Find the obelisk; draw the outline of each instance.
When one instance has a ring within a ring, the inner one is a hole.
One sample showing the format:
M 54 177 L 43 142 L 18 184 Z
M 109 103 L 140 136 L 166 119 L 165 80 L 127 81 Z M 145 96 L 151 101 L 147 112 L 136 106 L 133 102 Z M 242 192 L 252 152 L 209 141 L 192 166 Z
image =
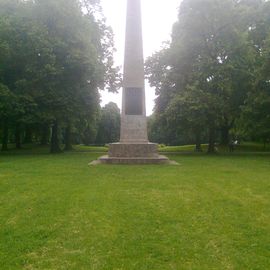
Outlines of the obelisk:
M 147 122 L 145 104 L 145 92 L 144 69 L 143 44 L 142 33 L 141 6 L 140 0 L 127 0 L 126 32 L 124 67 L 123 88 L 122 106 L 121 125 L 121 135 L 120 142 L 125 143 L 148 143 L 147 128 Z
M 149 143 L 147 133 L 147 122 L 145 102 L 145 88 L 144 67 L 143 46 L 142 29 L 141 6 L 141 0 L 127 0 L 126 34 L 125 41 L 124 75 L 123 80 L 122 110 L 121 115 L 121 129 L 120 142 L 111 144 L 109 146 L 109 155 L 102 157 L 99 159 L 101 163 L 110 164 L 155 164 L 168 163 L 169 160 L 165 157 L 158 154 L 158 149 L 157 144 Z

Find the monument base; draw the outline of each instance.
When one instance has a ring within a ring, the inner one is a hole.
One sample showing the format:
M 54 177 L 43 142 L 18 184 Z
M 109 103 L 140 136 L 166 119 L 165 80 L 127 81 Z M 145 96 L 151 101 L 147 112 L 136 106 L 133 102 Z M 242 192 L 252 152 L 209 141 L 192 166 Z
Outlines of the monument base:
M 160 156 L 150 158 L 136 157 L 138 158 L 125 157 L 127 158 L 119 157 L 114 157 L 104 156 L 100 157 L 96 164 L 123 164 L 130 165 L 135 164 L 133 165 L 140 164 L 171 164 L 171 162 L 167 157 L 163 156 L 160 155 Z
M 147 143 L 149 142 L 141 143 L 142 142 L 136 143 L 123 143 L 119 142 L 121 143 L 115 143 L 109 144 L 109 154 L 108 152 L 109 157 L 114 158 L 157 158 L 158 156 L 158 145 L 154 143 Z
M 109 155 L 101 157 L 96 161 L 91 164 L 149 164 L 173 164 L 166 156 L 158 155 L 158 145 L 153 143 L 114 143 L 109 145 Z

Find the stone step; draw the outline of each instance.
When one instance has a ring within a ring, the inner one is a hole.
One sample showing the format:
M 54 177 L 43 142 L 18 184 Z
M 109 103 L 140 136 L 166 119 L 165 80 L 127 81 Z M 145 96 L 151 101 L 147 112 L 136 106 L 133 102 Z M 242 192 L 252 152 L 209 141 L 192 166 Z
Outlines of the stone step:
M 172 164 L 172 162 L 165 156 L 159 155 L 159 156 L 152 158 L 153 157 L 146 158 L 148 157 L 114 157 L 104 156 L 100 157 L 97 164 Z

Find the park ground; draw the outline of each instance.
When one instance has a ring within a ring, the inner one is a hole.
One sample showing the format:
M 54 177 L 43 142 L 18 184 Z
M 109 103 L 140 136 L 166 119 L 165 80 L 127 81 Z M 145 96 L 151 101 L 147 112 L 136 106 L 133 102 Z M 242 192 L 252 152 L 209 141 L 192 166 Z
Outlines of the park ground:
M 88 166 L 88 163 L 100 156 L 107 148 L 76 147 L 75 151 L 58 155 L 49 155 L 46 148 L 25 149 L 19 152 L 13 151 L 0 155 L 0 269 L 19 270 L 41 269 L 90 270 L 174 270 L 196 269 L 200 270 L 221 269 L 265 270 L 270 268 L 270 152 L 263 152 L 260 145 L 244 145 L 233 154 L 224 152 L 217 155 L 195 154 L 189 152 L 193 147 L 162 147 L 161 151 L 166 152 L 170 158 L 177 161 L 180 165 L 118 166 L 108 165 Z

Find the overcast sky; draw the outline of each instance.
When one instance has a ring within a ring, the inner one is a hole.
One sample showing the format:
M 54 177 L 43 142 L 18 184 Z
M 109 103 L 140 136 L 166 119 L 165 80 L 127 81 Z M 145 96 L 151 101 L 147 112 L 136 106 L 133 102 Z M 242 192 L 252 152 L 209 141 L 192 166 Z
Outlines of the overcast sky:
M 169 40 L 173 23 L 176 22 L 178 10 L 181 0 L 142 0 L 143 31 L 144 43 L 144 52 L 145 58 L 152 55 L 154 52 L 159 50 L 163 42 Z M 117 50 L 115 57 L 116 66 L 117 65 L 123 66 L 125 34 L 126 0 L 101 0 L 104 13 L 107 19 L 107 24 L 112 26 L 115 37 L 115 46 Z M 147 115 L 151 114 L 153 109 L 155 96 L 154 89 L 152 89 L 146 84 L 146 107 Z M 121 106 L 121 93 L 117 94 L 111 94 L 106 92 L 102 92 L 102 106 L 111 101 L 116 102 L 120 108 Z

